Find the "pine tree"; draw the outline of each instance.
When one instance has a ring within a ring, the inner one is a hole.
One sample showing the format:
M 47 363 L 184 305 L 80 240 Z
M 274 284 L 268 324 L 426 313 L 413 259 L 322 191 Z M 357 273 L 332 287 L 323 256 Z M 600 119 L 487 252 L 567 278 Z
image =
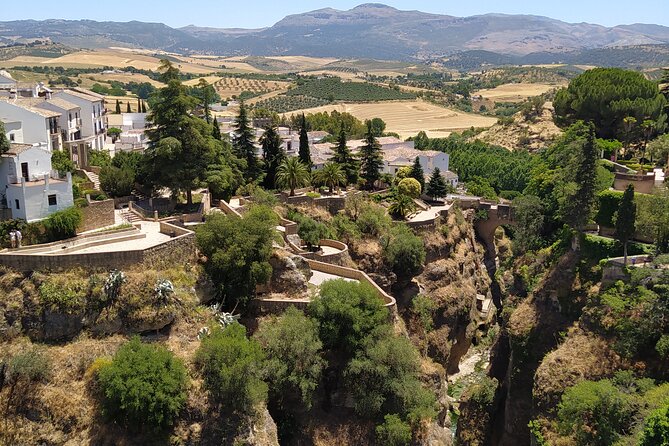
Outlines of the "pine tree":
M 365 187 L 370 190 L 374 189 L 374 184 L 381 178 L 380 170 L 383 165 L 383 159 L 380 145 L 374 135 L 371 121 L 367 121 L 367 132 L 364 145 L 360 148 L 361 168 L 361 175 L 365 181 Z
M 424 172 L 420 163 L 419 157 L 416 157 L 413 164 L 409 177 L 416 179 L 420 183 L 421 187 L 421 191 L 425 191 L 425 177 Z
M 129 100 L 127 103 L 126 113 L 131 113 L 131 108 Z
M 426 187 L 426 194 L 431 197 L 435 200 L 442 197 L 446 196 L 448 192 L 448 188 L 446 183 L 440 172 L 439 168 L 435 168 Z
M 615 222 L 615 238 L 623 244 L 624 250 L 624 264 L 627 265 L 628 247 L 629 240 L 634 236 L 636 230 L 635 222 L 636 220 L 636 205 L 634 201 L 634 186 L 630 184 L 624 192 L 623 196 L 618 209 Z
M 307 129 L 307 122 L 304 113 L 302 115 L 301 122 L 299 140 L 299 150 L 298 154 L 300 161 L 305 165 L 311 168 L 312 164 L 310 153 L 309 141 Z
M 117 114 L 121 114 L 121 108 L 119 100 L 117 98 L 115 108 L 115 113 Z
M 353 154 L 347 146 L 347 139 L 343 123 L 341 129 L 338 139 L 337 145 L 334 151 L 333 157 L 329 160 L 340 165 L 345 175 L 347 184 L 352 185 L 356 185 L 359 175 L 359 163 Z
M 235 153 L 240 159 L 244 159 L 247 164 L 245 172 L 245 178 L 249 181 L 255 180 L 259 174 L 259 166 L 255 151 L 255 134 L 250 122 L 245 104 L 242 102 L 240 106 L 239 114 L 236 121 L 235 130 L 235 134 L 233 138 L 233 148 Z
M 265 132 L 260 139 L 261 147 L 262 145 L 265 176 L 263 180 L 263 186 L 267 189 L 276 189 L 276 176 L 277 170 L 286 156 L 286 155 L 281 146 L 281 139 L 276 127 L 270 125 L 265 130 Z
M 213 124 L 213 128 L 212 135 L 218 140 L 222 140 L 222 136 L 220 131 L 220 127 L 216 118 L 217 117 L 214 117 Z

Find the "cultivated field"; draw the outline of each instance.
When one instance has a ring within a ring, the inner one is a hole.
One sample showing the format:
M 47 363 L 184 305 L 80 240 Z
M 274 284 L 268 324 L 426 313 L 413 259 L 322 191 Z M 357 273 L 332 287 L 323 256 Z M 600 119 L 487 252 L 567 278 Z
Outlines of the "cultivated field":
M 345 104 L 331 105 L 287 113 L 286 115 L 303 113 L 329 112 L 336 110 L 340 112 L 348 112 L 362 120 L 378 117 L 384 120 L 387 125 L 386 131 L 398 133 L 403 139 L 415 135 L 423 129 L 431 137 L 445 137 L 456 131 L 460 131 L 474 127 L 489 127 L 496 123 L 496 119 L 479 115 L 471 114 L 444 108 L 421 100 L 414 101 L 402 101 L 362 104 Z
M 528 98 L 529 97 L 538 96 L 547 92 L 555 88 L 559 88 L 561 85 L 552 84 L 530 83 L 513 83 L 511 84 L 505 84 L 493 89 L 486 89 L 478 91 L 474 94 L 480 95 L 487 99 L 498 102 L 518 102 Z
M 277 93 L 285 92 L 291 84 L 288 82 L 263 80 L 255 79 L 250 79 L 230 77 L 207 76 L 203 78 L 208 82 L 213 85 L 219 95 L 224 99 L 232 98 L 232 96 L 238 96 L 243 92 L 250 92 L 256 94 Z M 195 86 L 199 83 L 199 78 L 184 82 L 186 85 Z

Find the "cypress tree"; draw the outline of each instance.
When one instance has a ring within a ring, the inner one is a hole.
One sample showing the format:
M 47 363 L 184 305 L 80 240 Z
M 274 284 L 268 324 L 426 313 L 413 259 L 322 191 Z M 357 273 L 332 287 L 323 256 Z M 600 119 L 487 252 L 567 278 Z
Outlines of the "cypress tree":
M 241 101 L 240 106 L 239 114 L 236 121 L 235 130 L 235 134 L 233 138 L 233 148 L 235 153 L 240 159 L 244 159 L 247 164 L 245 172 L 245 178 L 249 181 L 255 180 L 260 172 L 259 171 L 258 160 L 255 153 L 255 134 L 250 122 L 245 104 Z
M 121 114 L 121 108 L 119 100 L 117 98 L 115 108 L 115 113 L 117 114 Z
M 281 146 L 281 139 L 276 127 L 270 125 L 265 130 L 265 132 L 260 139 L 261 146 L 262 146 L 265 175 L 263 182 L 263 186 L 267 189 L 276 189 L 276 173 L 279 166 L 286 156 Z
M 128 100 L 127 105 L 126 112 L 129 113 L 131 113 L 131 108 L 130 103 Z
M 416 157 L 413 164 L 409 177 L 416 179 L 420 183 L 421 187 L 421 191 L 425 191 L 425 177 L 424 172 L 420 163 L 419 157 Z
M 330 161 L 340 165 L 346 177 L 347 184 L 356 184 L 359 176 L 359 165 L 355 157 L 347 146 L 347 138 L 343 124 L 342 124 L 337 143 L 333 156 Z
M 307 122 L 304 113 L 302 114 L 301 123 L 299 141 L 299 150 L 298 155 L 301 162 L 310 168 L 312 165 L 307 128 Z
M 140 113 L 141 113 L 141 99 L 139 98 L 137 98 L 137 112 Z
M 365 181 L 365 187 L 371 191 L 374 187 L 375 182 L 379 180 L 381 175 L 380 170 L 383 165 L 383 159 L 380 145 L 374 135 L 371 121 L 367 121 L 367 132 L 364 145 L 360 148 L 361 166 L 361 175 Z
M 145 113 L 147 112 L 146 105 L 144 101 L 142 101 L 141 104 L 141 113 Z
M 595 139 L 595 130 L 594 126 L 591 122 L 586 128 L 587 133 L 584 135 L 580 151 L 577 157 L 577 164 L 575 167 L 575 173 L 574 182 L 576 186 L 574 192 L 569 194 L 564 201 L 564 211 L 563 215 L 566 222 L 575 230 L 581 231 L 589 221 L 595 201 L 596 179 L 597 179 L 596 170 L 598 155 Z
M 435 168 L 431 176 L 426 188 L 426 194 L 431 197 L 435 200 L 442 197 L 447 196 L 448 190 L 445 180 L 442 176 L 439 168 Z
M 623 244 L 624 250 L 624 264 L 627 265 L 628 247 L 629 240 L 634 236 L 636 230 L 635 222 L 636 218 L 636 205 L 634 201 L 634 187 L 631 183 L 625 190 L 617 212 L 615 224 L 615 238 Z
M 222 140 L 222 137 L 220 132 L 220 128 L 217 120 L 215 116 L 213 122 L 213 128 L 212 135 L 218 140 Z

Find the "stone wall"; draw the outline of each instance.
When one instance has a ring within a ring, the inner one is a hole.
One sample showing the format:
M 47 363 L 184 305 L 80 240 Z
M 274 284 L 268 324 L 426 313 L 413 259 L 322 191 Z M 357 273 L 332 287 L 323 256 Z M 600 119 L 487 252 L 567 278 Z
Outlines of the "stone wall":
M 176 237 L 171 240 L 154 247 L 146 249 L 143 253 L 142 265 L 148 269 L 162 269 L 186 263 L 195 263 L 197 260 L 195 234 L 189 231 L 188 234 Z
M 618 191 L 624 191 L 630 183 L 633 185 L 636 193 L 651 194 L 653 191 L 655 184 L 655 174 L 646 174 L 648 175 L 640 174 L 616 173 L 614 183 L 614 189 Z
M 115 225 L 115 203 L 113 199 L 101 201 L 94 201 L 88 200 L 88 206 L 81 208 L 82 214 L 82 222 L 78 229 L 78 232 L 83 232 Z

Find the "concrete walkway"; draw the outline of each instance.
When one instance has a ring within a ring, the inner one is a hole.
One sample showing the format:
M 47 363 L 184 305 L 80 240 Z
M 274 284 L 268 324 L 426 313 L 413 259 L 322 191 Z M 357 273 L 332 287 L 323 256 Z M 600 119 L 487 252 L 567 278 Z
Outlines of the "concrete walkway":
M 414 222 L 420 222 L 434 220 L 438 214 L 439 215 L 441 211 L 449 211 L 453 204 L 452 203 L 441 206 L 431 206 L 429 210 L 419 212 L 408 220 Z
M 160 223 L 156 222 L 142 221 L 140 232 L 146 237 L 133 240 L 129 240 L 90 247 L 70 252 L 78 254 L 93 253 L 113 252 L 122 251 L 141 250 L 153 247 L 169 241 L 171 237 L 167 235 L 160 233 Z
M 318 286 L 322 285 L 325 281 L 332 280 L 343 279 L 347 281 L 354 282 L 358 282 L 357 280 L 346 278 L 331 274 L 325 273 L 318 271 L 312 270 L 313 274 L 309 282 L 309 283 L 313 285 Z

